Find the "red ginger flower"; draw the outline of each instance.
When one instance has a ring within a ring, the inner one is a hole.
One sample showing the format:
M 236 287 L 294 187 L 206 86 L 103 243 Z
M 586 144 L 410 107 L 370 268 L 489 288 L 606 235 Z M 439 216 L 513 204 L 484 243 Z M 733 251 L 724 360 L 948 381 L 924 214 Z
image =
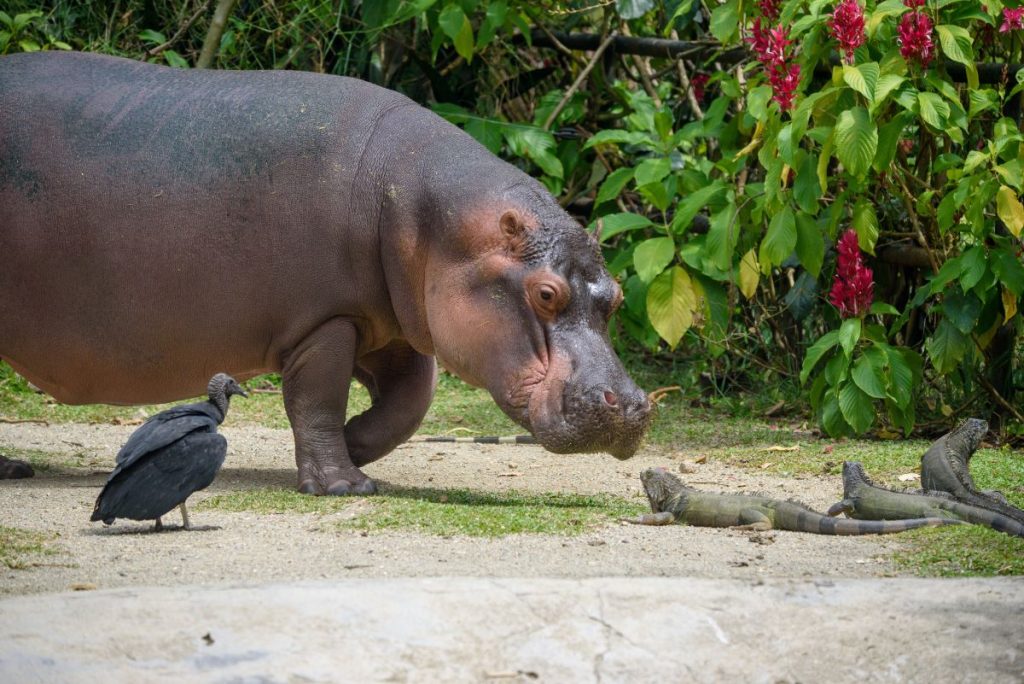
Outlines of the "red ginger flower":
M 769 29 L 761 23 L 761 18 L 756 18 L 752 28 L 752 36 L 748 40 L 757 58 L 766 69 L 773 92 L 773 99 L 778 102 L 783 111 L 791 109 L 796 89 L 800 79 L 800 66 L 796 64 L 786 65 L 791 56 L 788 49 L 792 42 L 788 38 L 788 31 L 781 26 Z
M 780 14 L 780 8 L 781 0 L 758 0 L 758 5 L 761 15 L 766 19 L 770 21 L 774 21 L 778 19 Z
M 1003 8 L 1003 22 L 999 29 L 999 33 L 1006 33 L 1012 30 L 1017 30 L 1024 29 L 1024 7 L 1018 8 Z
M 927 15 L 919 12 L 909 12 L 902 16 L 897 29 L 901 55 L 907 60 L 915 59 L 925 66 L 929 64 L 935 55 L 935 46 L 931 36 L 933 27 L 931 20 Z M 904 0 L 911 2 L 915 0 Z
M 829 26 L 833 36 L 838 42 L 847 62 L 852 63 L 854 59 L 854 50 L 865 43 L 865 28 L 863 11 L 857 0 L 841 0 L 837 5 L 831 19 L 829 21 Z
M 710 76 L 706 74 L 698 74 L 693 75 L 690 79 L 690 83 L 694 94 L 694 98 L 698 101 L 704 100 L 705 90 L 710 78 Z
M 830 302 L 839 309 L 840 316 L 844 319 L 866 315 L 873 299 L 873 271 L 865 266 L 858 244 L 857 232 L 851 228 L 841 236 L 837 243 L 837 265 L 834 282 L 829 295 Z
M 913 10 L 917 8 L 922 7 L 926 4 L 926 0 L 903 0 L 903 4 L 907 7 Z

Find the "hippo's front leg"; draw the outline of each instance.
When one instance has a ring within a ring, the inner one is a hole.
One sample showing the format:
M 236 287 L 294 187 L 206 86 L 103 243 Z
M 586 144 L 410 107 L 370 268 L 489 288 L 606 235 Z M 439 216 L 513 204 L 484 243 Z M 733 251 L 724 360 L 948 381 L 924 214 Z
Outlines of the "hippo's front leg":
M 344 432 L 351 459 L 356 466 L 362 466 L 381 458 L 409 438 L 418 428 L 432 401 L 437 380 L 437 371 L 434 357 L 421 354 L 404 342 L 398 341 L 359 359 L 354 375 L 369 391 L 372 401 L 371 408 L 347 421 Z
M 283 360 L 282 374 L 284 402 L 294 435 L 299 492 L 322 495 L 373 494 L 377 486 L 352 463 L 345 441 L 344 424 L 350 383 L 353 371 L 358 335 L 353 323 L 339 318 L 327 321 L 300 342 Z

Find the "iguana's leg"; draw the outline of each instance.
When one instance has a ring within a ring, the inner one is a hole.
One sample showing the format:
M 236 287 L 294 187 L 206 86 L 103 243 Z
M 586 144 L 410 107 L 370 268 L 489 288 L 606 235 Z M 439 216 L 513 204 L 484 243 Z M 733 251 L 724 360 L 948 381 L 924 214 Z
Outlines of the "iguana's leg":
M 660 512 L 656 513 L 648 513 L 632 518 L 628 517 L 620 518 L 622 521 L 634 524 L 657 526 L 672 524 L 675 520 L 674 515 L 669 512 Z
M 1001 491 L 997 490 L 981 490 L 981 494 L 982 494 L 1004 505 L 1011 505 L 1005 496 Z
M 739 517 L 739 524 L 731 527 L 732 529 L 752 531 L 767 531 L 773 529 L 773 525 L 770 518 L 762 511 L 756 508 L 748 508 L 741 511 Z
M 855 509 L 854 502 L 850 499 L 845 499 L 834 504 L 828 509 L 827 514 L 829 516 L 835 517 L 842 513 L 847 515 L 847 517 L 851 517 Z
M 418 428 L 432 401 L 437 381 L 435 358 L 418 353 L 404 342 L 395 343 L 359 359 L 355 371 L 355 376 L 369 391 L 372 401 L 371 407 L 348 421 L 344 429 L 345 440 L 352 462 L 359 467 L 383 457 L 409 438 Z

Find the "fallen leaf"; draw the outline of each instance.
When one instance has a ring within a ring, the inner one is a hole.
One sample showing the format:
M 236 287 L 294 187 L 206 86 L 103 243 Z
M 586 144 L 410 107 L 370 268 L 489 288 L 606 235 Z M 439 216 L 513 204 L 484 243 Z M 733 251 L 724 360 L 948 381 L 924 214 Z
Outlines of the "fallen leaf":
M 762 469 L 766 469 L 774 465 L 774 463 L 770 462 L 766 462 L 760 465 L 761 470 Z
M 694 459 L 694 463 L 701 464 L 707 463 L 708 459 L 708 455 L 706 454 L 701 454 Z
M 499 472 L 498 477 L 517 477 L 521 476 L 521 473 L 517 472 L 510 472 L 508 473 L 500 473 Z
M 763 413 L 764 417 L 770 417 L 785 407 L 785 402 L 781 400 L 769 408 Z
M 913 473 L 900 474 L 897 479 L 902 482 L 906 482 L 915 481 L 920 478 L 919 474 Z
M 764 448 L 763 451 L 776 452 L 788 452 L 797 451 L 800 449 L 800 445 L 795 445 L 787 447 L 779 446 L 776 445 Z

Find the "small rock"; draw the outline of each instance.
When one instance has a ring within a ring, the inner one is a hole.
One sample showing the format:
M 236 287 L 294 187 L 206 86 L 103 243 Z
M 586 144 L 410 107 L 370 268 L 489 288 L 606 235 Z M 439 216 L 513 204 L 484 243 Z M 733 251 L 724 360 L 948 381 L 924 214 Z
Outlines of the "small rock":
M 697 473 L 698 469 L 697 465 L 693 461 L 685 460 L 679 464 L 679 471 L 684 474 L 688 474 Z

